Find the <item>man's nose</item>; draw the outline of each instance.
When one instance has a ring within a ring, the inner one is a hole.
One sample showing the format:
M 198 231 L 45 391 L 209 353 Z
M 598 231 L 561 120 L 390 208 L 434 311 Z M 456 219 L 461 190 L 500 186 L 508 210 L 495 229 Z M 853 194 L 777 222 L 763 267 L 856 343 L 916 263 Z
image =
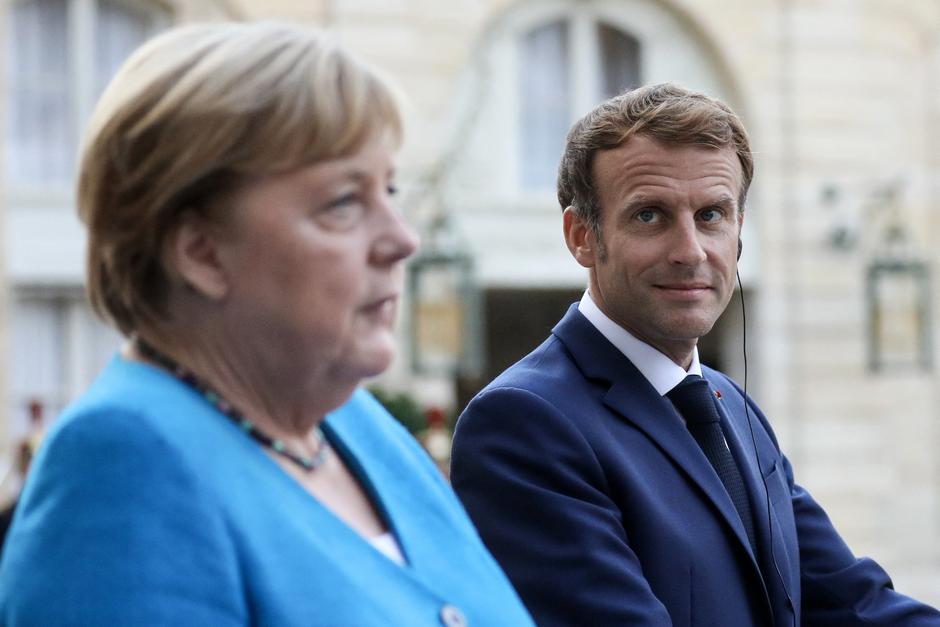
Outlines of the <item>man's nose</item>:
M 676 221 L 673 226 L 668 259 L 672 263 L 693 266 L 704 262 L 707 256 L 701 240 L 703 236 L 697 227 L 694 217 L 690 216 Z

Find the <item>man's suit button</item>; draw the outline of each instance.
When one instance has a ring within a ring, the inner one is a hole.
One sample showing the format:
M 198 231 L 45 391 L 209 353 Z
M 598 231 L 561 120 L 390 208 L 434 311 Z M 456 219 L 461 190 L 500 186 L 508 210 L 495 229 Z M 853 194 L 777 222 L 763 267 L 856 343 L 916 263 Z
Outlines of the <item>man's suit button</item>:
M 446 627 L 467 627 L 468 621 L 462 612 L 456 607 L 452 605 L 446 604 L 441 608 L 440 615 L 440 622 Z

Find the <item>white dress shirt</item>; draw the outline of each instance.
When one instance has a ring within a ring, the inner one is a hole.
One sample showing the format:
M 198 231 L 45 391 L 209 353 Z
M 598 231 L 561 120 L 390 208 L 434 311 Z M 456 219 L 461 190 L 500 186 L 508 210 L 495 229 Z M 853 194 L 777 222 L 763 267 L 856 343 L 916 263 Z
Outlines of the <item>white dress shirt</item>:
M 588 290 L 585 292 L 577 308 L 597 330 L 628 358 L 657 391 L 663 397 L 690 374 L 702 376 L 697 347 L 693 348 L 691 365 L 687 371 L 679 366 L 664 354 L 650 345 L 638 339 L 602 312 L 593 300 Z
M 369 538 L 369 542 L 380 552 L 396 564 L 404 566 L 406 562 L 399 544 L 397 540 L 390 530 L 380 535 Z

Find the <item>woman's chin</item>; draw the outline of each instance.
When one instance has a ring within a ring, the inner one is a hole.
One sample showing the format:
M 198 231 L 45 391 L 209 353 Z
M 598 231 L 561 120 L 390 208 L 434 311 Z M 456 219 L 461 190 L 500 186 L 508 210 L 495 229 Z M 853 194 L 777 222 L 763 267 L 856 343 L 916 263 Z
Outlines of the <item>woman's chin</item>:
M 359 373 L 360 378 L 365 379 L 379 376 L 389 368 L 393 361 L 396 354 L 396 347 L 394 341 L 386 341 L 376 343 L 360 353 L 352 363 L 353 369 Z

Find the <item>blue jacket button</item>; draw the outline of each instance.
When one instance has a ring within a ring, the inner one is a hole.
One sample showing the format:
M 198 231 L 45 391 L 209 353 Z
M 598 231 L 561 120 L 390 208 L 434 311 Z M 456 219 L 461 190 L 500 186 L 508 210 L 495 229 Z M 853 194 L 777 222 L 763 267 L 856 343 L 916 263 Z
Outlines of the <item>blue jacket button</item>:
M 456 607 L 452 605 L 446 604 L 441 608 L 440 615 L 440 622 L 446 627 L 467 627 L 468 621 L 462 612 Z

